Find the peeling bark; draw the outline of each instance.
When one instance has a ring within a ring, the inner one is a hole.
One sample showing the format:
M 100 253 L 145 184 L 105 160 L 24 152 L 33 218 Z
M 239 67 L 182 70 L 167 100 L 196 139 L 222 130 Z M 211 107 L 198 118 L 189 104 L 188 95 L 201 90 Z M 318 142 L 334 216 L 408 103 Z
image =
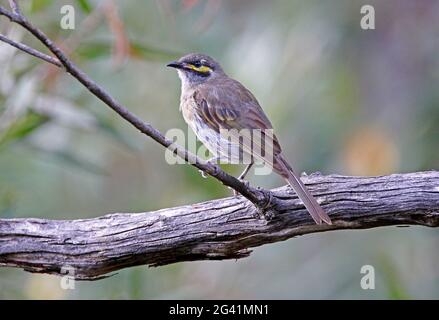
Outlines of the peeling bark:
M 342 229 L 361 229 L 395 225 L 420 225 L 432 227 L 439 227 L 439 172 L 432 171 L 376 177 L 353 177 L 334 175 L 314 175 L 302 178 L 308 187 L 322 205 L 333 221 L 333 226 L 315 224 L 295 194 L 287 186 L 272 190 L 274 217 L 269 221 L 257 217 L 257 209 L 244 197 L 218 199 L 196 204 L 141 213 L 115 213 L 92 219 L 64 220 L 54 220 L 29 218 L 21 219 L 0 219 L 0 266 L 19 267 L 27 271 L 60 275 L 61 267 L 74 267 L 76 279 L 91 280 L 98 279 L 115 270 L 137 265 L 157 266 L 184 261 L 235 259 L 246 257 L 251 253 L 250 248 L 291 238 L 300 235 Z

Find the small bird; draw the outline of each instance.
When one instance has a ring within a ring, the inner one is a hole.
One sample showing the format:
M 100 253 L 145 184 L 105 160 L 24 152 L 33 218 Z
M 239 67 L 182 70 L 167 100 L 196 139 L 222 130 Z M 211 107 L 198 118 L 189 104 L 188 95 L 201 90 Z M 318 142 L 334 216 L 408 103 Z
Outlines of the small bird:
M 180 104 L 180 109 L 185 120 L 199 139 L 215 157 L 212 159 L 230 162 L 240 160 L 245 156 L 250 157 L 250 162 L 238 179 L 244 179 L 256 159 L 262 162 L 286 180 L 302 201 L 317 225 L 325 222 L 332 225 L 331 220 L 307 189 L 293 169 L 282 155 L 280 145 L 276 137 L 272 132 L 272 125 L 253 94 L 240 83 L 226 75 L 219 63 L 205 54 L 193 53 L 186 55 L 166 66 L 177 69 L 182 84 Z M 251 136 L 238 137 L 240 132 L 261 132 L 265 139 L 258 140 Z

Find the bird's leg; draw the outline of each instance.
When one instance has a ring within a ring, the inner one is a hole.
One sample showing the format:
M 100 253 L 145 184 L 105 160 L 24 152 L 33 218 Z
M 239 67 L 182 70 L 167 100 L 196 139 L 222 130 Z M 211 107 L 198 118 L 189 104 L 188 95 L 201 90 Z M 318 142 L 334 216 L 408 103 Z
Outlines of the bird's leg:
M 215 156 L 207 160 L 207 162 L 214 163 L 215 163 L 221 159 L 221 157 L 219 156 Z M 204 171 L 200 170 L 199 171 L 200 173 L 203 178 L 208 178 L 208 177 Z
M 255 163 L 252 161 L 251 163 L 247 165 L 247 166 L 244 170 L 238 177 L 238 179 L 242 181 L 247 184 L 248 184 L 248 182 L 244 182 L 243 180 L 253 165 Z M 235 190 L 233 190 L 234 197 L 236 197 L 238 196 L 238 192 Z
M 252 166 L 253 166 L 254 162 L 252 161 L 251 163 L 247 165 L 247 166 L 242 173 L 238 177 L 239 180 L 243 180 L 248 173 Z

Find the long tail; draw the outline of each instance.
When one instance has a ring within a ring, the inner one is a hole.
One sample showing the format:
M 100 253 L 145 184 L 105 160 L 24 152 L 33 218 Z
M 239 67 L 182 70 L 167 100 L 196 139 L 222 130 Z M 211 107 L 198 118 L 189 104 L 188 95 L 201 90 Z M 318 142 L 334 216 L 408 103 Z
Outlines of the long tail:
M 313 219 L 317 224 L 321 224 L 323 221 L 330 225 L 332 224 L 331 220 L 321 207 L 316 200 L 310 193 L 303 183 L 288 163 L 282 156 L 281 154 L 276 157 L 277 162 L 275 167 L 281 167 L 274 169 L 280 173 L 297 194 L 302 201 L 309 212 Z

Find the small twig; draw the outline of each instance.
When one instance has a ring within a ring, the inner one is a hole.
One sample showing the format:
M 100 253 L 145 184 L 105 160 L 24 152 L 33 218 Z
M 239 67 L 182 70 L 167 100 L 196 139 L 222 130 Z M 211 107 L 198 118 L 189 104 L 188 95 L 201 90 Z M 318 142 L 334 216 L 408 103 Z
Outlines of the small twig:
M 5 7 L 0 6 L 0 15 L 3 15 L 9 18 L 12 22 L 16 22 L 20 20 L 20 16 L 16 14 L 11 12 L 4 8 Z
M 10 39 L 5 36 L 1 34 L 0 35 L 0 41 L 2 41 L 12 46 L 33 56 L 45 61 L 58 67 L 62 67 L 62 64 L 56 59 L 35 49 L 23 44 Z
M 21 15 L 21 13 L 18 3 L 14 0 L 9 0 L 9 4 L 12 10 L 12 12 L 18 15 Z
M 217 165 L 199 158 L 194 154 L 183 148 L 175 144 L 156 129 L 149 124 L 142 120 L 113 98 L 110 94 L 76 66 L 56 44 L 46 36 L 44 32 L 32 25 L 24 16 L 19 13 L 13 13 L 0 6 L 0 15 L 4 15 L 27 30 L 55 55 L 66 71 L 87 88 L 88 90 L 141 132 L 148 136 L 166 148 L 171 148 L 173 152 L 198 169 L 203 171 L 220 181 L 225 185 L 230 187 L 249 200 L 258 208 L 263 212 L 270 200 L 269 191 L 252 187 L 225 172 Z M 272 202 L 272 206 L 277 205 Z

